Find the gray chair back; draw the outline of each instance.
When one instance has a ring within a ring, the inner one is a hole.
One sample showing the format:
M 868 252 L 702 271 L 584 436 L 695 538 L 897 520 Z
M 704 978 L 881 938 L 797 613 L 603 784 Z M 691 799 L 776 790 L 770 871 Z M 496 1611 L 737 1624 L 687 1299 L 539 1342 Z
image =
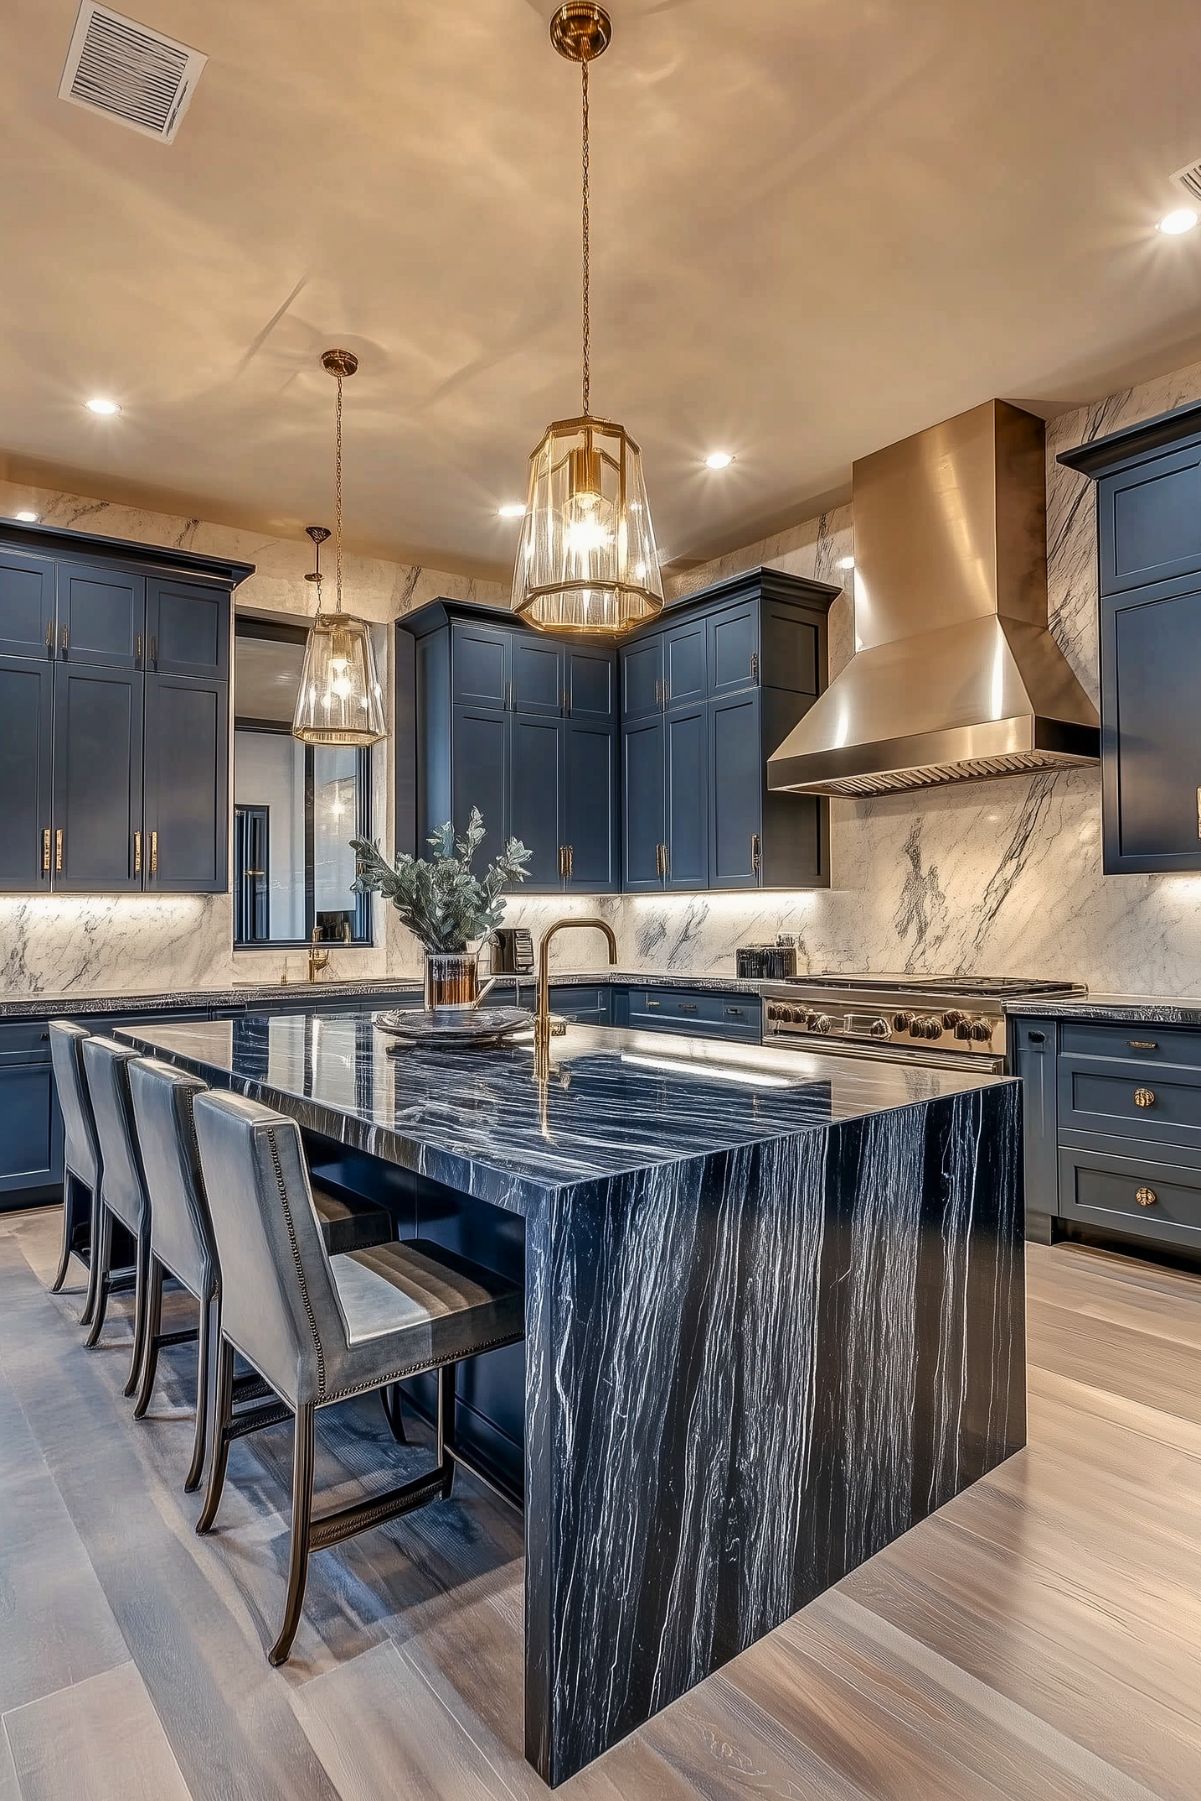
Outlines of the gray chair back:
M 99 1181 L 99 1157 L 94 1119 L 82 1063 L 81 1047 L 90 1035 L 86 1029 L 69 1020 L 58 1019 L 49 1022 L 49 1038 L 52 1064 L 65 1131 L 64 1159 L 66 1169 L 94 1192 Z
M 314 1205 L 299 1129 L 294 1120 L 241 1096 L 212 1091 L 195 1098 L 194 1117 L 201 1164 L 221 1270 L 222 1290 L 222 1331 L 289 1404 L 320 1403 L 334 1384 L 347 1353 L 347 1330 Z
M 193 1116 L 193 1100 L 207 1088 L 199 1079 L 153 1058 L 136 1058 L 127 1067 L 139 1149 L 151 1207 L 151 1249 L 170 1273 L 179 1278 L 198 1299 L 206 1299 L 217 1275 L 216 1250 L 200 1166 Z
M 101 1197 L 108 1208 L 135 1236 L 142 1232 L 149 1210 L 130 1098 L 128 1067 L 138 1054 L 134 1048 L 103 1037 L 88 1037 L 82 1047 L 83 1063 L 96 1126 L 101 1166 Z

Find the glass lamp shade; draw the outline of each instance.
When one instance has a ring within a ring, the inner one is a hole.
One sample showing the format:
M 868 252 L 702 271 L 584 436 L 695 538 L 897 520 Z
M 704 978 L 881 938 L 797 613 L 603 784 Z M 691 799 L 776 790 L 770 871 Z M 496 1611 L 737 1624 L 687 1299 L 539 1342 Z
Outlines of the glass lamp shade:
M 292 733 L 305 744 L 369 746 L 386 736 L 382 696 L 367 622 L 349 614 L 318 614 L 312 622 L 306 644 Z
M 532 456 L 528 502 L 514 570 L 512 608 L 532 626 L 549 631 L 622 635 L 656 615 L 663 608 L 663 591 L 639 448 L 619 424 L 586 417 L 553 423 Z

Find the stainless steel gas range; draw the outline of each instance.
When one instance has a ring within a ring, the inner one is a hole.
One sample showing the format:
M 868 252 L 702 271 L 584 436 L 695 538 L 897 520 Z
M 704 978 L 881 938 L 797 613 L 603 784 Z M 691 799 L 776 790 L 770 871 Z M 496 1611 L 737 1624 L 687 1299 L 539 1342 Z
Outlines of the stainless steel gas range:
M 1084 987 L 1064 982 L 977 977 L 816 974 L 796 977 L 763 986 L 765 1041 L 783 1037 L 799 1047 L 956 1067 L 969 1058 L 994 1074 L 1005 1069 L 1006 1044 L 1005 1002 L 1025 997 L 1085 994 Z

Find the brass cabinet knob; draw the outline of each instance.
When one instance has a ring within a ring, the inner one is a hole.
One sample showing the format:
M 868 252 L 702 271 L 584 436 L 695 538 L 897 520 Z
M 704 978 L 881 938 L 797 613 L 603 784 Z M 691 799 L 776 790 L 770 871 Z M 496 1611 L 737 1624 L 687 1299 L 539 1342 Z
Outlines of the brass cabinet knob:
M 1156 1192 L 1148 1186 L 1140 1186 L 1136 1191 L 1135 1199 L 1138 1205 L 1145 1208 L 1155 1205 L 1158 1199 Z
M 1134 1092 L 1133 1098 L 1135 1105 L 1141 1109 L 1149 1108 L 1155 1104 L 1156 1098 L 1154 1091 L 1140 1086 Z

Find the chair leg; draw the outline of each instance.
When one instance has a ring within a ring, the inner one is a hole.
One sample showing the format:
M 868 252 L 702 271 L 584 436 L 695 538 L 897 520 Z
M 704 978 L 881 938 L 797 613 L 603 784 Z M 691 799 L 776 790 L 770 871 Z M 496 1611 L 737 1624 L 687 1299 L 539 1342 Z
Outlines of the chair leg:
M 437 1383 L 436 1448 L 437 1466 L 443 1477 L 441 1492 L 442 1498 L 448 1498 L 452 1492 L 455 1469 L 453 1458 L 448 1454 L 448 1448 L 453 1445 L 456 1384 L 456 1363 L 443 1364 L 438 1370 Z
M 215 1518 L 223 1489 L 228 1459 L 229 1440 L 228 1429 L 232 1415 L 234 1360 L 233 1346 L 222 1335 L 218 1339 L 214 1402 L 210 1421 L 211 1451 L 208 1484 L 204 1504 L 195 1529 L 198 1534 L 208 1533 Z
M 84 1316 L 90 1318 L 90 1329 L 84 1344 L 89 1348 L 94 1347 L 99 1339 L 104 1322 L 109 1295 L 112 1233 L 112 1216 L 108 1208 L 101 1203 L 98 1209 L 98 1227 L 93 1242 L 92 1262 L 88 1304 Z
M 212 1375 L 214 1365 L 213 1348 L 220 1340 L 220 1297 L 214 1293 L 201 1303 L 198 1346 L 195 1428 L 192 1458 L 184 1486 L 185 1492 L 192 1493 L 198 1488 L 203 1471 L 209 1424 L 213 1406 Z
M 54 1279 L 50 1287 L 50 1293 L 60 1292 L 65 1280 L 71 1253 L 78 1185 L 73 1175 L 69 1171 L 64 1176 L 63 1193 L 63 1227 L 59 1261 Z
M 149 1264 L 148 1288 L 144 1341 L 134 1418 L 141 1419 L 147 1411 L 153 1391 L 159 1354 L 162 1323 L 162 1304 L 164 1280 L 164 1269 L 159 1259 L 151 1253 Z
M 98 1187 L 91 1192 L 90 1205 L 90 1260 L 89 1277 L 80 1324 L 87 1327 L 92 1323 L 99 1291 L 100 1248 L 103 1208 Z
M 312 1514 L 314 1467 L 314 1406 L 309 1402 L 298 1407 L 294 1418 L 293 1485 L 288 1586 L 280 1632 L 268 1655 L 269 1662 L 276 1667 L 287 1659 L 299 1624 L 307 1579 L 310 1525 Z
M 132 1395 L 137 1385 L 145 1348 L 148 1317 L 150 1258 L 149 1222 L 145 1220 L 138 1233 L 135 1272 L 134 1333 L 130 1370 L 123 1392 L 127 1396 Z
M 404 1444 L 408 1442 L 404 1423 L 400 1385 L 393 1382 L 378 1391 L 385 1417 L 393 1437 L 397 1443 Z

